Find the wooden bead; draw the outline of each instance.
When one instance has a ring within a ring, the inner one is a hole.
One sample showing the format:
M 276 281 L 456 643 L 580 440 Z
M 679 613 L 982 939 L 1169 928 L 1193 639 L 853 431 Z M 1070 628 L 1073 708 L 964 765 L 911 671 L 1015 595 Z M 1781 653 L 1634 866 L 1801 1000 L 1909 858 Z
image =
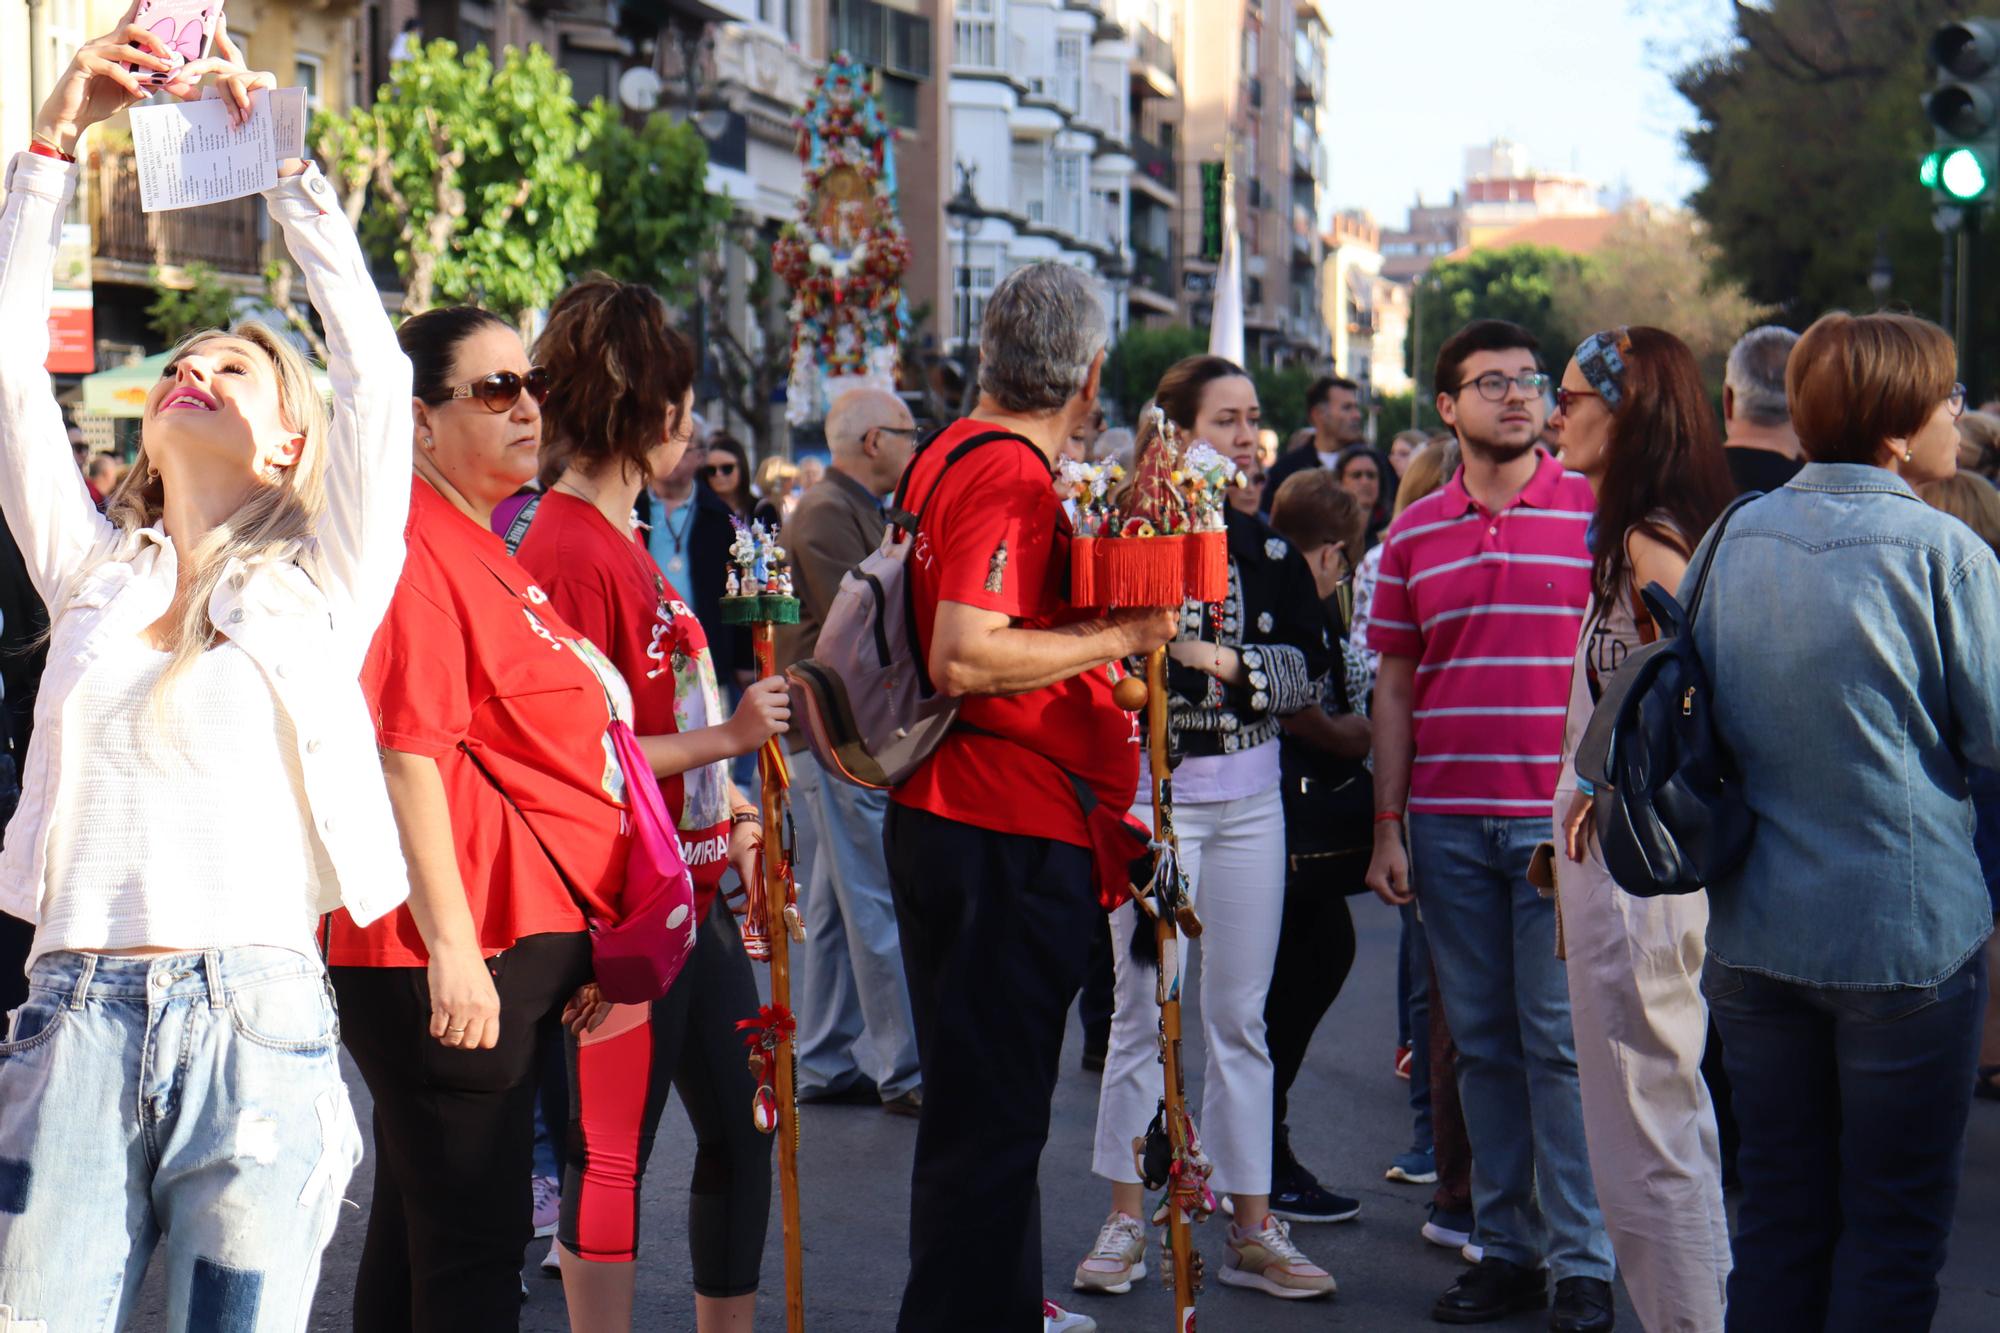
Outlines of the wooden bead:
M 1134 676 L 1128 676 L 1118 681 L 1114 688 L 1113 699 L 1117 706 L 1129 712 L 1136 712 L 1144 708 L 1148 701 L 1148 686 L 1144 679 Z

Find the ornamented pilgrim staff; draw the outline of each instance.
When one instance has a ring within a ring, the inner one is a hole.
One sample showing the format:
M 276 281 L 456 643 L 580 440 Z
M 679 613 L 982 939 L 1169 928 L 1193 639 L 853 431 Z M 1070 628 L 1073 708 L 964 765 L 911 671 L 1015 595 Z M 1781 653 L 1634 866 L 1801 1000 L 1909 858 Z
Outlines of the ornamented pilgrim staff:
M 1227 550 L 1221 508 L 1232 469 L 1206 444 L 1184 449 L 1175 428 L 1156 408 L 1155 430 L 1136 466 L 1136 479 L 1121 515 L 1117 501 L 1118 466 L 1066 462 L 1059 473 L 1058 491 L 1074 504 L 1079 535 L 1072 552 L 1072 600 L 1079 606 L 1177 605 L 1187 600 L 1219 603 L 1227 594 Z M 1211 1170 L 1186 1103 L 1182 1057 L 1179 937 L 1198 938 L 1202 928 L 1190 901 L 1173 824 L 1165 647 L 1147 656 L 1145 678 L 1129 677 L 1115 686 L 1114 701 L 1130 711 L 1146 710 L 1153 813 L 1152 864 L 1147 884 L 1136 886 L 1135 900 L 1153 920 L 1158 954 L 1157 991 L 1163 1090 L 1158 1112 L 1146 1135 L 1133 1141 L 1135 1164 L 1144 1187 L 1165 1191 L 1155 1223 L 1164 1212 L 1169 1238 L 1176 1331 L 1192 1333 L 1196 1325 L 1195 1300 L 1202 1278 L 1200 1254 L 1193 1249 L 1191 1225 L 1210 1216 L 1217 1205 L 1207 1183 Z
M 744 887 L 750 899 L 741 926 L 746 951 L 753 960 L 770 964 L 771 1002 L 740 1023 L 759 1084 L 752 1112 L 760 1132 L 779 1132 L 780 1185 L 785 1266 L 787 1323 L 790 1333 L 804 1333 L 804 1321 L 798 1163 L 799 1141 L 794 1044 L 796 1021 L 790 1007 L 789 946 L 806 937 L 798 907 L 794 865 L 795 837 L 790 812 L 789 771 L 783 748 L 773 737 L 759 751 L 762 819 L 767 838 L 761 853 L 761 885 Z M 757 678 L 774 675 L 774 636 L 776 624 L 796 624 L 800 608 L 774 527 L 738 522 L 720 615 L 725 624 L 750 625 Z

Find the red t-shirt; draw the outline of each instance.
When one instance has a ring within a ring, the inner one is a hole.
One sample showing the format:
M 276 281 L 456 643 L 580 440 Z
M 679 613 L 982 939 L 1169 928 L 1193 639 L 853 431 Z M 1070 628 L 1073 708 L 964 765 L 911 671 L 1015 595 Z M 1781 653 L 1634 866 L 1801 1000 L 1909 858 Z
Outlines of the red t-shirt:
M 602 646 L 630 686 L 633 698 L 633 729 L 641 736 L 679 734 L 725 720 L 705 632 L 690 607 L 665 579 L 640 536 L 622 537 L 593 505 L 561 492 L 546 493 L 516 554 L 522 566 L 537 579 L 557 613 L 592 642 Z M 697 892 L 697 920 L 705 914 L 727 866 L 730 819 L 727 765 L 716 763 L 658 779 L 666 807 L 676 822 Z
M 596 911 L 612 916 L 624 882 L 629 840 L 623 829 L 623 778 L 606 730 L 614 707 L 629 718 L 631 699 L 615 667 L 553 612 L 547 596 L 505 552 L 504 544 L 419 479 L 414 484 L 402 578 L 363 668 L 362 685 L 374 713 L 381 746 L 436 759 L 445 790 L 458 866 L 484 954 L 492 955 L 533 934 L 582 931 L 586 923 L 551 861 Z M 424 966 L 429 957 L 406 906 L 363 930 L 342 910 L 330 918 L 327 960 L 334 965 Z
M 1138 783 L 1138 725 L 1113 699 L 1111 669 L 1099 666 L 1063 682 L 1019 695 L 966 697 L 959 719 L 994 736 L 952 731 L 934 754 L 894 792 L 894 801 L 977 827 L 1089 847 L 1091 843 L 1077 796 L 1062 769 L 1083 778 L 1110 811 L 1128 811 Z M 1037 450 L 1020 442 L 1000 441 L 981 446 L 945 471 L 945 460 L 955 445 L 994 426 L 966 419 L 947 429 L 913 464 L 904 508 L 925 513 L 908 568 L 920 650 L 928 654 L 938 603 L 947 600 L 1005 614 L 1025 628 L 1042 629 L 1091 617 L 1068 604 L 1071 526 L 1054 489 L 1052 468 Z

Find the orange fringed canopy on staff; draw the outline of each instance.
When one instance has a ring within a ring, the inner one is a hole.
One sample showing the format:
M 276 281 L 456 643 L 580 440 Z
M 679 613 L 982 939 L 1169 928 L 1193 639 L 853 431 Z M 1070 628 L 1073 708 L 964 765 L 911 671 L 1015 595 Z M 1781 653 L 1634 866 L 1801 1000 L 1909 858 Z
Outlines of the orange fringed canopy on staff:
M 1177 606 L 1186 601 L 1218 602 L 1227 595 L 1227 552 L 1223 513 L 1225 487 L 1244 480 L 1209 444 L 1184 446 L 1174 425 L 1155 409 L 1143 427 L 1132 484 L 1120 491 L 1124 473 L 1117 463 L 1095 464 L 1066 461 L 1058 473 L 1057 489 L 1071 505 L 1079 534 L 1072 548 L 1071 591 L 1073 604 L 1086 607 Z

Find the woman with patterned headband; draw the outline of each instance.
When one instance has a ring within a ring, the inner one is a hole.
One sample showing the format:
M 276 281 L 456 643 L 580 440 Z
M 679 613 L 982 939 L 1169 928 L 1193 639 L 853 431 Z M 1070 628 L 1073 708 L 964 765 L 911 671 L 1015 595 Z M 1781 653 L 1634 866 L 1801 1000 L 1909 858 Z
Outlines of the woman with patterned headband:
M 1559 863 L 1558 898 L 1588 1152 L 1604 1222 L 1640 1319 L 1648 1330 L 1720 1333 L 1729 1254 L 1714 1111 L 1700 1071 L 1707 1027 L 1699 983 L 1708 913 L 1706 894 L 1641 898 L 1623 893 L 1612 880 L 1591 831 L 1589 796 L 1574 773 L 1575 750 L 1605 685 L 1631 652 L 1657 635 L 1637 591 L 1650 583 L 1677 588 L 1694 545 L 1728 503 L 1733 490 L 1715 421 L 1694 357 L 1678 337 L 1658 329 L 1638 327 L 1593 335 L 1582 343 L 1563 376 L 1554 417 L 1566 466 L 1587 478 L 1598 504 L 1589 536 L 1593 584 L 1576 655 L 1554 818 L 1567 859 Z

